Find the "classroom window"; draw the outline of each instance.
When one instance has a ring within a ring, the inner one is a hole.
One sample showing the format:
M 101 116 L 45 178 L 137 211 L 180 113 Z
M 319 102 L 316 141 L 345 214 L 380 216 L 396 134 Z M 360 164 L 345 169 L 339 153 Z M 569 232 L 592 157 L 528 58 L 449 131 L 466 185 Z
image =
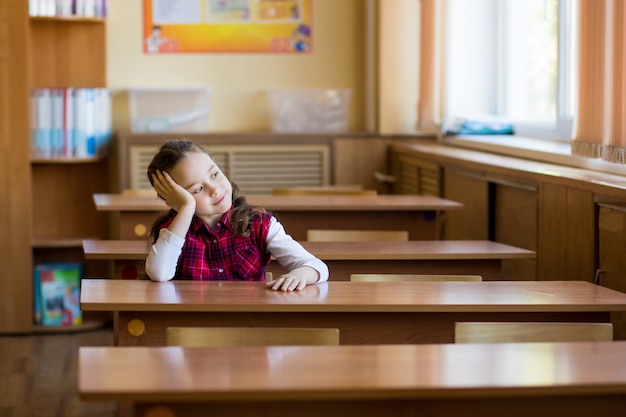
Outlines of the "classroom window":
M 567 141 L 571 140 L 576 107 L 577 59 L 577 0 L 449 0 L 444 11 L 444 75 L 443 112 L 446 117 L 467 115 L 474 117 L 494 116 L 512 122 L 518 135 Z

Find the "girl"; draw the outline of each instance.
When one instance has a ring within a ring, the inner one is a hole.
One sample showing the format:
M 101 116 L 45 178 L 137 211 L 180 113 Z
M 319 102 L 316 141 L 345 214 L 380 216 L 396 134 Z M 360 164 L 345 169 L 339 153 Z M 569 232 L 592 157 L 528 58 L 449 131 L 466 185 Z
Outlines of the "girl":
M 150 249 L 146 261 L 146 272 L 152 281 L 165 281 L 173 279 L 261 281 L 265 279 L 266 268 L 272 256 L 289 272 L 267 283 L 268 288 L 285 291 L 302 290 L 306 285 L 328 280 L 328 270 L 327 265 L 307 251 L 289 235 L 275 217 L 261 208 L 250 206 L 244 196 L 240 196 L 238 187 L 228 179 L 204 149 L 198 144 L 183 140 L 174 140 L 164 143 L 148 167 L 148 178 L 158 194 L 170 208 L 169 212 L 156 221 L 150 233 Z

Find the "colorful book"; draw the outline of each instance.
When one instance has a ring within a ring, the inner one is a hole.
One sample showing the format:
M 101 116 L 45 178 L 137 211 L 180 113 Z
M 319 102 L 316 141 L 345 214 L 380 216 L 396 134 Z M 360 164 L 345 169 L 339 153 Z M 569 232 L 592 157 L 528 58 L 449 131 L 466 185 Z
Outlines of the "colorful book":
M 36 286 L 34 290 L 40 292 L 35 294 L 35 299 L 39 301 L 39 311 L 35 307 L 35 316 L 40 315 L 42 326 L 73 326 L 82 324 L 82 313 L 80 309 L 80 281 L 82 277 L 82 267 L 81 263 L 65 262 L 52 262 L 36 265 L 34 270 Z

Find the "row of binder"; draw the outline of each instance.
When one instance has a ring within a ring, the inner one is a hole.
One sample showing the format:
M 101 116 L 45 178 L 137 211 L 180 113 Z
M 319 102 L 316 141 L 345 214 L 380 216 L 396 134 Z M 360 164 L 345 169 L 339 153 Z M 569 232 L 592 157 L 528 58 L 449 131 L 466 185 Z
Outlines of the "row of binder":
M 101 88 L 44 88 L 32 90 L 30 98 L 31 110 L 31 157 L 36 158 L 79 158 L 94 157 L 106 154 L 112 132 L 111 92 L 107 89 Z
M 106 0 L 29 0 L 29 16 L 42 16 L 51 17 L 55 16 L 64 17 L 70 16 L 85 17 L 102 18 L 106 16 L 106 8 L 107 10 Z

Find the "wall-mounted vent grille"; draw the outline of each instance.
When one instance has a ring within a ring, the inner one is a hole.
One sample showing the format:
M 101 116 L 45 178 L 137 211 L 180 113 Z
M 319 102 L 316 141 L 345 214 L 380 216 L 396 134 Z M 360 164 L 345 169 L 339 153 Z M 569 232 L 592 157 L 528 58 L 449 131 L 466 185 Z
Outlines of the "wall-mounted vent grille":
M 250 145 L 204 145 L 210 152 L 214 159 L 230 179 L 237 183 L 244 194 L 270 194 L 272 188 L 285 187 L 320 186 L 329 184 L 330 178 L 330 154 L 328 145 L 264 145 L 260 146 Z M 151 188 L 146 175 L 147 166 L 158 149 L 160 145 L 134 145 L 130 148 L 129 173 L 130 181 L 129 188 L 136 189 L 147 189 Z
M 402 185 L 402 190 L 398 191 L 403 194 L 416 194 L 440 196 L 440 178 L 439 167 L 436 163 L 432 163 L 424 160 L 407 157 L 400 155 L 397 162 L 398 164 L 397 174 L 400 178 L 396 180 Z

